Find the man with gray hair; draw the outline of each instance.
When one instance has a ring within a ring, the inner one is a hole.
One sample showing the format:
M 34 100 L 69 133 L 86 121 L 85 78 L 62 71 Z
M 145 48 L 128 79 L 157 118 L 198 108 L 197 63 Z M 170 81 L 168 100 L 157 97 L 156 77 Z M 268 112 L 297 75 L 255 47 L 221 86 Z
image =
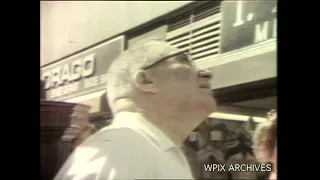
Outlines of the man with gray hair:
M 55 179 L 64 180 L 71 180 L 134 179 L 193 179 L 189 165 L 181 149 L 183 142 L 194 129 L 207 118 L 207 116 L 215 110 L 216 105 L 209 82 L 212 77 L 210 73 L 197 70 L 194 64 L 185 52 L 173 47 L 165 42 L 153 40 L 136 46 L 126 51 L 112 63 L 108 71 L 107 97 L 114 116 L 113 123 L 97 132 L 76 149 L 60 170 Z

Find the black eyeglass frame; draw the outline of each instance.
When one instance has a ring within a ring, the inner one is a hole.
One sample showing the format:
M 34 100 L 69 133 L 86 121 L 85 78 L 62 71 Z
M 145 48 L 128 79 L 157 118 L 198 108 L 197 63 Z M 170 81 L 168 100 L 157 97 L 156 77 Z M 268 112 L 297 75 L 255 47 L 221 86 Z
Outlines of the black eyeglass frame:
M 179 51 L 174 53 L 167 56 L 162 57 L 162 58 L 155 62 L 142 68 L 142 70 L 146 70 L 161 63 L 162 62 L 171 58 L 177 56 L 181 54 L 186 54 L 189 58 L 190 56 L 188 52 L 190 50 L 181 50 Z M 190 59 L 189 59 L 190 61 L 192 60 Z

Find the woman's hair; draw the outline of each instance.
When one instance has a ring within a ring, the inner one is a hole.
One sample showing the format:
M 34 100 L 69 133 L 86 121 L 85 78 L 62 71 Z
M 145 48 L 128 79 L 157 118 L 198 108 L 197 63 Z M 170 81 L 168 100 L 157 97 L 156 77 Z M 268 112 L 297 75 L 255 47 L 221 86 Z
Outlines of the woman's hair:
M 277 114 L 276 110 L 272 110 L 268 113 L 267 117 L 267 121 L 260 124 L 254 134 L 253 139 L 254 146 L 253 147 L 255 155 L 258 161 L 263 162 L 270 162 L 277 144 Z

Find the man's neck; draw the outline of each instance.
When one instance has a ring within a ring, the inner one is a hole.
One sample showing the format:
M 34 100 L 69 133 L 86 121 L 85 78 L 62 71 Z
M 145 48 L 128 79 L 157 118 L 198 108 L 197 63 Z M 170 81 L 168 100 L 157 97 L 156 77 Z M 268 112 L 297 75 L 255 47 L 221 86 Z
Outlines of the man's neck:
M 158 109 L 155 113 L 149 110 L 144 112 L 141 114 L 153 124 L 163 131 L 177 146 L 181 147 L 183 143 L 185 140 L 196 127 L 204 121 L 206 117 L 202 115 L 192 114 L 187 112 L 175 113 L 169 113 L 159 112 L 159 110 Z
M 114 112 L 112 113 L 116 114 L 122 112 L 141 112 L 140 108 L 138 108 L 134 101 L 132 99 L 128 98 L 124 98 L 117 100 L 115 103 L 114 108 Z
M 178 146 L 182 146 L 184 141 L 196 127 L 200 125 L 206 118 L 208 114 L 206 112 L 202 112 L 198 109 L 191 108 L 191 110 L 186 108 L 180 108 L 168 107 L 168 103 L 166 106 L 160 106 L 159 103 L 157 107 L 153 107 L 149 106 L 142 109 L 138 108 L 132 100 L 128 99 L 123 99 L 117 102 L 117 107 L 116 114 L 123 112 L 130 112 L 138 114 L 142 116 L 150 122 L 161 130 Z

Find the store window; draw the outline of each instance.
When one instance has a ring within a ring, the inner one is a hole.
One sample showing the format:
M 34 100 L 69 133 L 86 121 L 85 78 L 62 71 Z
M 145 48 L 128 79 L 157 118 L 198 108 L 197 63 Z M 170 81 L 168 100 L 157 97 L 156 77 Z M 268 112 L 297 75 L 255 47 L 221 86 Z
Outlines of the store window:
M 230 165 L 238 160 L 236 159 L 242 159 L 241 163 L 253 164 L 258 163 L 255 158 L 252 147 L 252 134 L 259 123 L 266 121 L 267 114 L 273 109 L 277 109 L 277 96 L 272 96 L 263 98 L 246 100 L 247 101 L 235 102 L 221 106 L 220 105 L 215 113 L 210 114 L 209 118 L 198 127 L 190 136 L 185 143 L 185 145 L 193 149 L 199 161 L 199 165 L 202 166 L 205 164 L 216 164 L 214 163 Z M 237 179 L 244 179 L 248 177 L 255 179 L 265 179 L 267 176 L 267 172 L 253 172 L 245 174 L 233 174 L 233 172 L 211 172 L 205 171 L 203 167 L 200 176 L 198 173 L 197 177 L 201 179 L 234 179 L 235 176 L 240 177 Z M 205 157 L 209 152 L 210 156 Z

